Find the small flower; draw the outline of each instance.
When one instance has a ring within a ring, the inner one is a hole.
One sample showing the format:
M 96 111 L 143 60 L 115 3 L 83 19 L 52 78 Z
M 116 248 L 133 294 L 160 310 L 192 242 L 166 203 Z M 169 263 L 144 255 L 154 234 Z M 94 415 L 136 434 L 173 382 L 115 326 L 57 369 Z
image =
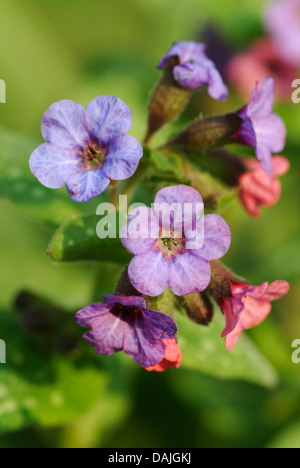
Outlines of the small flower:
M 158 296 L 170 286 L 171 290 L 178 296 L 183 296 L 204 290 L 208 285 L 210 281 L 211 270 L 209 262 L 220 258 L 228 251 L 231 241 L 231 235 L 229 227 L 222 217 L 216 214 L 206 215 L 201 218 L 201 226 L 194 220 L 198 220 L 203 208 L 202 197 L 194 188 L 182 185 L 163 188 L 157 193 L 153 209 L 141 206 L 129 214 L 127 226 L 122 227 L 121 236 L 122 243 L 129 252 L 135 255 L 129 265 L 128 272 L 131 283 L 140 293 L 150 296 Z M 193 208 L 190 212 L 191 216 L 182 216 L 186 203 Z M 163 215 L 175 205 L 175 209 L 173 218 L 170 224 L 170 216 Z M 138 231 L 135 223 L 137 218 L 142 226 Z M 190 241 L 194 236 L 197 240 L 191 247 Z M 204 232 L 204 242 L 198 242 Z
M 238 114 L 242 121 L 239 129 L 235 136 L 238 140 L 255 148 L 257 158 L 261 161 L 263 170 L 269 175 L 273 175 L 272 153 L 277 153 L 282 151 L 285 145 L 286 132 L 286 128 L 283 121 L 277 114 L 273 113 L 274 100 L 275 94 L 275 86 L 273 78 L 266 78 L 259 91 L 258 82 L 252 94 L 249 105 L 240 110 Z
M 244 160 L 244 164 L 250 169 L 240 176 L 239 180 L 241 188 L 240 195 L 240 199 L 244 207 L 249 214 L 254 217 L 260 216 L 260 209 L 262 206 L 266 207 L 275 205 L 279 200 L 281 193 L 281 185 L 278 177 L 285 174 L 289 169 L 290 165 L 288 160 L 282 156 L 275 156 L 273 159 L 273 167 L 274 171 L 272 176 L 266 174 L 261 167 L 260 162 L 249 159 Z
M 226 73 L 228 80 L 237 90 L 243 99 L 248 97 L 251 93 L 253 89 L 253 84 L 257 81 L 262 82 L 266 76 L 270 76 L 275 79 L 276 91 L 276 97 L 281 100 L 286 101 L 290 101 L 291 97 L 291 84 L 297 75 L 298 67 L 291 64 L 286 61 L 283 56 L 279 55 L 277 48 L 269 38 L 262 38 L 257 40 L 245 51 L 233 56 L 227 64 Z
M 179 347 L 175 338 L 168 340 L 162 339 L 165 347 L 165 354 L 163 360 L 159 363 L 157 365 L 146 368 L 147 371 L 164 372 L 172 366 L 174 369 L 178 369 L 182 361 L 182 355 Z
M 175 42 L 171 48 L 165 56 L 161 58 L 158 68 L 163 69 L 167 64 L 170 57 L 178 57 L 179 64 L 174 67 L 173 72 L 175 79 L 181 87 L 191 89 L 199 88 L 204 85 L 208 84 L 208 92 L 213 99 L 224 100 L 228 97 L 228 90 L 224 83 L 220 74 L 212 61 L 208 59 L 205 53 L 206 46 L 203 44 L 190 41 L 186 42 Z
M 127 105 L 117 97 L 103 95 L 94 99 L 85 109 L 78 103 L 67 100 L 60 101 L 50 106 L 43 116 L 41 130 L 46 143 L 38 147 L 32 154 L 30 160 L 30 168 L 32 172 L 43 185 L 51 189 L 61 188 L 65 183 L 72 200 L 78 202 L 85 202 L 102 193 L 110 183 L 110 179 L 121 180 L 129 178 L 136 171 L 139 161 L 143 154 L 143 149 L 138 140 L 126 133 L 130 130 L 132 122 L 132 114 Z
M 278 299 L 287 294 L 290 288 L 289 284 L 285 281 L 276 281 L 270 285 L 267 282 L 259 286 L 253 286 L 246 284 L 231 284 L 232 297 L 223 297 L 219 299 L 223 311 L 226 319 L 226 327 L 221 336 L 225 338 L 226 348 L 231 351 L 238 340 L 239 336 L 243 331 L 257 326 L 263 322 L 271 312 L 271 302 Z
M 276 45 L 278 52 L 283 58 L 285 60 L 291 63 L 299 66 L 300 62 L 300 0 L 277 0 L 270 2 L 267 6 L 265 16 L 265 21 L 266 27 Z
M 174 338 L 177 331 L 176 325 L 172 318 L 160 312 L 152 310 L 147 310 L 146 300 L 141 297 L 135 296 L 116 296 L 112 295 L 103 297 L 104 303 L 94 303 L 77 312 L 75 319 L 76 323 L 83 327 L 91 328 L 92 329 L 84 334 L 84 339 L 94 347 L 95 351 L 99 354 L 111 355 L 122 350 L 132 358 L 136 363 L 145 368 L 154 366 L 163 360 L 165 353 L 165 347 L 164 342 Z

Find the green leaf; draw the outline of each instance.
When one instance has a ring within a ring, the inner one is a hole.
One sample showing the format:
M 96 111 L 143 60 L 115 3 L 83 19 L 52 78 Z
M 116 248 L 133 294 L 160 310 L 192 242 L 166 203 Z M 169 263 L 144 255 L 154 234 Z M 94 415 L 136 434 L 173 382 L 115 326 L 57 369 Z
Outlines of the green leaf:
M 46 253 L 56 262 L 69 262 L 83 260 L 94 260 L 109 261 L 120 264 L 127 264 L 130 260 L 131 256 L 123 246 L 119 238 L 110 238 L 100 239 L 97 234 L 96 229 L 101 217 L 94 215 L 88 215 L 71 219 L 59 228 L 55 233 Z M 118 236 L 119 229 L 118 222 L 118 216 L 113 214 L 108 218 L 108 222 L 114 223 L 116 218 L 116 235 Z
M 291 449 L 300 448 L 300 426 L 299 422 L 285 428 L 278 434 L 267 444 L 267 448 L 286 449 Z
M 98 401 L 102 393 L 106 391 L 109 381 L 109 377 L 106 371 L 90 360 L 85 360 L 84 365 L 80 365 L 80 361 L 76 361 L 66 356 L 55 354 L 50 354 L 44 350 L 32 340 L 32 335 L 27 334 L 19 322 L 13 315 L 1 312 L 0 316 L 1 324 L 1 337 L 6 341 L 7 364 L 0 364 L 0 432 L 4 432 L 35 424 L 50 426 L 68 422 L 90 410 Z
M 180 158 L 175 154 L 169 153 L 171 154 L 163 154 L 153 151 L 152 151 L 150 157 L 156 168 L 156 177 L 160 176 L 173 177 L 177 183 L 183 183 L 187 185 L 191 185 L 191 181 L 186 177 L 182 171 L 182 162 Z
M 91 446 L 99 444 L 109 430 L 123 421 L 131 407 L 130 395 L 128 391 L 134 374 L 138 368 L 123 352 L 110 357 L 97 355 L 90 345 L 81 340 L 70 354 L 56 352 L 57 346 L 49 346 L 52 331 L 34 332 L 25 327 L 19 315 L 0 311 L 1 338 L 6 342 L 6 364 L 0 364 L 0 433 L 16 430 L 28 426 L 50 427 L 60 425 L 68 425 L 64 442 L 67 446 L 79 446 Z M 66 315 L 61 313 L 56 317 L 62 321 L 55 329 L 54 345 L 59 342 L 65 321 L 69 321 L 68 328 L 71 335 L 82 335 L 81 328 L 74 323 L 72 314 Z M 21 309 L 18 314 L 25 314 L 29 311 Z M 33 310 L 32 301 L 26 305 Z M 54 312 L 57 306 L 49 303 Z
M 179 343 L 183 357 L 182 366 L 194 370 L 198 371 L 224 379 L 240 379 L 250 381 L 266 387 L 273 387 L 277 382 L 277 377 L 276 372 L 267 360 L 250 340 L 246 336 L 242 336 L 238 343 L 232 351 L 228 352 L 225 347 L 224 341 L 221 337 L 221 333 L 224 327 L 224 321 L 219 311 L 216 311 L 215 315 L 211 323 L 208 327 L 197 325 L 181 313 L 177 313 L 176 320 L 179 331 Z

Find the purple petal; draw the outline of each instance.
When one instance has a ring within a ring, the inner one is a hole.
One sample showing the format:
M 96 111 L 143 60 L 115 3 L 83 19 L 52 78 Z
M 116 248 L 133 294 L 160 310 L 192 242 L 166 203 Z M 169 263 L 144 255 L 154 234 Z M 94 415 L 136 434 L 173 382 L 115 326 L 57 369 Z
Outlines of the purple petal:
M 204 243 L 202 249 L 193 250 L 192 253 L 198 257 L 204 258 L 209 261 L 218 259 L 222 257 L 226 254 L 229 249 L 231 242 L 231 234 L 230 229 L 228 225 L 224 219 L 220 216 L 216 214 L 204 215 Z
M 179 203 L 183 207 L 185 203 L 203 203 L 202 197 L 199 192 L 195 189 L 189 186 L 183 185 L 172 186 L 166 187 L 158 191 L 155 198 L 155 203 L 166 203 L 170 205 L 174 203 Z
M 88 343 L 92 345 L 98 354 L 103 354 L 110 355 L 122 350 L 127 354 L 138 364 L 144 367 L 148 367 L 158 363 L 164 358 L 165 349 L 162 341 L 155 339 L 147 322 L 144 318 L 142 312 L 136 314 L 134 320 L 126 320 L 126 312 L 118 314 L 109 313 L 105 316 L 100 325 L 92 330 L 85 333 L 84 337 Z
M 194 89 L 202 86 L 209 83 L 209 72 L 207 68 L 197 63 L 188 62 L 174 67 L 174 78 L 182 87 L 190 89 Z
M 132 124 L 132 113 L 126 104 L 120 99 L 114 96 L 107 95 L 103 95 L 94 99 L 86 108 L 86 115 L 87 127 L 91 135 L 100 143 L 107 144 L 113 139 L 127 133 L 130 129 Z
M 167 63 L 169 58 L 176 56 L 179 58 L 180 64 L 191 60 L 195 61 L 199 60 L 203 57 L 205 57 L 205 50 L 206 48 L 204 44 L 198 43 L 191 41 L 181 41 L 179 42 L 175 42 L 171 48 L 165 56 L 161 58 L 158 68 L 160 69 L 164 68 Z
M 132 357 L 135 362 L 145 368 L 157 364 L 162 361 L 165 353 L 165 348 L 162 340 L 158 340 L 153 337 L 151 328 L 147 324 L 143 315 L 137 315 L 135 320 L 134 327 L 128 328 L 124 341 L 124 346 L 123 348 L 125 353 Z
M 104 304 L 100 303 L 92 303 L 77 312 L 74 319 L 77 324 L 83 327 L 94 328 L 100 326 L 102 322 L 106 319 L 106 315 L 110 313 L 110 307 Z
M 174 68 L 174 78 L 183 88 L 193 89 L 209 84 L 208 91 L 211 97 L 218 100 L 225 100 L 228 95 L 228 90 L 224 83 L 220 74 L 215 67 L 214 63 L 208 59 L 204 59 L 198 63 L 187 62 Z
M 124 247 L 131 253 L 135 255 L 146 253 L 152 248 L 159 235 L 159 226 L 154 213 L 151 208 L 144 206 L 140 206 L 130 212 L 126 225 L 122 227 L 120 235 L 121 241 Z
M 209 285 L 211 276 L 211 269 L 208 261 L 197 257 L 186 251 L 183 253 L 174 257 L 174 260 L 171 266 L 170 281 L 170 287 L 174 294 L 178 296 L 183 296 L 202 291 Z
M 242 121 L 238 131 L 236 134 L 236 138 L 242 142 L 254 148 L 256 148 L 257 142 L 256 135 L 253 124 L 250 118 L 248 117 L 247 112 L 247 107 L 244 107 L 238 114 Z
M 274 79 L 269 77 L 265 79 L 259 91 L 258 82 L 252 94 L 248 108 L 247 113 L 250 118 L 264 118 L 269 116 L 273 111 L 274 102 L 275 98 L 275 84 Z
M 108 186 L 110 181 L 104 174 L 101 168 L 98 169 L 90 170 L 75 174 L 68 178 L 66 182 L 67 188 L 72 200 L 79 203 L 88 201 L 105 191 Z
M 259 161 L 261 161 L 262 167 L 262 168 L 265 172 L 267 174 L 271 176 L 273 175 L 273 169 L 272 154 L 270 150 L 267 145 L 261 144 L 259 146 L 258 144 L 256 151 L 256 155 Z
M 123 349 L 124 341 L 124 334 L 131 333 L 131 325 L 114 314 L 109 312 L 101 317 L 101 321 L 90 331 L 84 334 L 84 339 L 94 347 L 95 351 L 99 354 L 103 354 L 110 355 L 114 353 Z M 134 333 L 134 328 L 132 330 Z
M 165 229 L 172 228 L 182 231 L 183 227 L 187 228 L 192 225 L 194 220 L 199 218 L 203 211 L 203 201 L 201 196 L 198 191 L 191 187 L 183 185 L 177 185 L 163 188 L 156 195 L 153 208 L 156 215 Z M 169 214 L 171 210 L 171 220 Z
M 104 294 L 103 299 L 106 304 L 114 304 L 118 303 L 123 305 L 126 306 L 135 306 L 139 308 L 146 308 L 147 304 L 146 305 L 146 301 L 143 297 L 139 296 L 125 296 L 109 295 L 105 295 Z
M 83 148 L 89 144 L 89 135 L 86 127 L 85 118 L 85 109 L 78 103 L 68 100 L 63 100 L 53 104 L 48 108 L 43 117 L 41 127 L 42 135 L 47 143 L 51 143 L 65 149 Z
M 147 326 L 151 332 L 151 333 L 154 338 L 159 340 L 164 339 L 170 339 L 174 338 L 177 332 L 177 327 L 173 319 L 169 316 L 163 313 L 153 310 L 143 310 L 144 319 L 146 320 Z
M 115 139 L 110 143 L 108 152 L 105 157 L 102 169 L 109 178 L 115 180 L 123 180 L 132 176 L 138 167 L 139 161 L 143 155 L 143 147 L 137 139 L 129 135 L 124 135 Z
M 167 259 L 161 251 L 157 249 L 154 249 L 149 252 L 141 255 L 138 255 L 131 260 L 128 270 L 129 277 L 132 284 L 140 293 L 151 296 L 158 296 L 168 288 L 169 282 L 169 265 Z
M 284 149 L 286 136 L 286 129 L 285 125 L 283 121 L 279 116 L 275 114 L 271 114 L 268 118 L 262 119 L 255 119 L 253 123 L 255 132 L 257 136 L 257 148 L 261 145 L 265 145 L 269 148 L 272 153 L 276 153 L 280 152 Z
M 31 171 L 40 182 L 46 187 L 54 189 L 62 187 L 70 176 L 74 174 L 82 168 L 82 162 L 81 157 L 77 154 L 76 150 L 67 150 L 51 144 L 46 143 L 38 147 L 31 155 L 29 164 Z
M 221 100 L 222 101 L 227 99 L 228 95 L 228 89 L 224 83 L 220 73 L 219 72 L 215 67 L 213 62 L 211 62 L 211 65 L 209 71 L 208 92 L 211 97 L 217 100 Z

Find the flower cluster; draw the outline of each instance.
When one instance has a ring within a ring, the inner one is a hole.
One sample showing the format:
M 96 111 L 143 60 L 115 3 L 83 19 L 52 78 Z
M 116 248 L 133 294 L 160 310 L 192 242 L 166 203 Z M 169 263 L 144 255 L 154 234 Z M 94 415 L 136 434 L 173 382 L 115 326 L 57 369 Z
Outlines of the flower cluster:
M 184 174 L 176 185 L 161 184 L 161 178 L 151 207 L 139 206 L 130 211 L 127 221 L 120 231 L 120 238 L 124 247 L 133 256 L 122 276 L 114 294 L 103 296 L 103 302 L 92 303 L 76 313 L 75 320 L 78 325 L 89 329 L 83 337 L 98 353 L 109 355 L 123 351 L 147 371 L 163 372 L 170 367 L 177 369 L 182 361 L 174 303 L 184 303 L 188 317 L 199 324 L 208 325 L 212 317 L 212 297 L 218 304 L 225 317 L 226 326 L 223 333 L 228 351 L 234 347 L 242 331 L 258 325 L 270 314 L 272 301 L 280 298 L 288 292 L 290 286 L 284 280 L 253 286 L 237 277 L 218 261 L 228 252 L 231 242 L 231 232 L 227 223 L 214 208 L 205 213 L 206 202 L 218 200 L 219 193 L 213 182 L 213 168 L 209 181 L 203 178 L 198 166 L 191 166 L 191 159 L 211 158 L 215 165 L 220 165 L 219 175 L 232 191 L 232 186 L 238 189 L 239 197 L 247 212 L 256 218 L 260 213 L 260 208 L 276 204 L 282 191 L 278 178 L 289 170 L 289 161 L 278 154 L 285 146 L 286 130 L 282 119 L 273 112 L 275 93 L 274 79 L 266 77 L 259 89 L 259 84 L 254 88 L 249 104 L 230 114 L 195 120 L 177 136 L 155 151 L 172 167 L 170 156 L 181 162 Z M 104 95 L 96 98 L 84 109 L 80 104 L 66 100 L 55 103 L 45 112 L 42 121 L 42 134 L 46 142 L 37 148 L 30 157 L 30 169 L 42 184 L 53 189 L 65 186 L 74 202 L 86 202 L 105 191 L 111 180 L 118 181 L 130 178 L 138 168 L 144 149 L 137 139 L 127 134 L 132 125 L 132 114 L 126 104 L 117 97 Z M 161 60 L 158 67 L 163 70 L 163 76 L 150 100 L 148 127 L 145 144 L 149 142 L 155 132 L 179 115 L 192 95 L 193 90 L 208 84 L 208 95 L 217 100 L 227 99 L 228 91 L 215 65 L 206 55 L 204 44 L 192 42 L 176 42 Z M 222 147 L 236 142 L 254 148 L 257 159 L 244 159 L 225 151 Z M 140 167 L 138 177 L 130 179 L 126 185 L 130 189 L 135 180 L 153 171 L 153 160 L 149 156 Z

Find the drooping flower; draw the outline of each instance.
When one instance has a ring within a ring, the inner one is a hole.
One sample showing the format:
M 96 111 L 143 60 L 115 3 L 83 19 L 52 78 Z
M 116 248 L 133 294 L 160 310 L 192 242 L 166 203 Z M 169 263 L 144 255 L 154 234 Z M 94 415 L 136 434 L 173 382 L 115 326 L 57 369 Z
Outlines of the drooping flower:
M 129 252 L 135 255 L 129 265 L 128 272 L 131 283 L 140 293 L 152 296 L 158 296 L 170 286 L 171 290 L 178 296 L 183 296 L 204 290 L 208 285 L 210 281 L 211 270 L 209 262 L 222 257 L 228 251 L 231 241 L 231 235 L 229 227 L 221 216 L 214 214 L 202 216 L 203 210 L 203 202 L 200 193 L 191 187 L 180 185 L 163 188 L 157 194 L 152 209 L 145 207 L 139 207 L 131 212 L 128 219 L 127 226 L 122 227 L 121 236 L 122 243 Z M 189 210 L 184 210 L 188 206 Z
M 118 296 L 112 295 L 103 297 L 104 303 L 95 303 L 91 304 L 76 313 L 75 319 L 76 323 L 83 327 L 91 328 L 92 329 L 84 334 L 84 339 L 94 347 L 95 351 L 99 354 L 111 355 L 122 350 L 132 358 L 136 363 L 145 368 L 154 366 L 163 360 L 165 353 L 165 348 L 164 341 L 172 340 L 177 332 L 176 324 L 172 318 L 160 312 L 152 310 L 148 310 L 145 299 L 137 296 Z
M 239 181 L 241 188 L 239 196 L 244 207 L 249 214 L 254 217 L 260 216 L 260 211 L 261 207 L 266 207 L 275 205 L 279 200 L 281 193 L 281 185 L 279 180 L 279 176 L 284 175 L 289 170 L 290 164 L 286 158 L 282 156 L 275 156 L 273 159 L 273 175 L 271 176 L 266 174 L 261 167 L 260 162 L 249 159 L 244 160 L 244 163 L 249 170 L 245 172 L 240 176 Z
M 288 293 L 290 286 L 286 281 L 276 281 L 270 285 L 267 282 L 259 286 L 252 286 L 248 284 L 231 284 L 232 297 L 223 297 L 219 299 L 220 304 L 226 319 L 226 327 L 221 336 L 225 338 L 226 348 L 229 350 L 233 349 L 240 335 L 243 331 L 257 326 L 263 322 L 271 312 L 271 301 L 279 299 Z
M 177 57 L 179 62 L 174 68 L 173 71 L 174 77 L 178 84 L 184 88 L 193 89 L 198 88 L 204 85 L 208 85 L 208 92 L 213 99 L 224 100 L 228 97 L 228 90 L 224 83 L 220 74 L 212 61 L 208 59 L 205 53 L 206 46 L 203 44 L 190 41 L 182 41 L 180 42 L 175 42 L 166 55 L 161 58 L 158 68 L 163 69 L 166 65 L 170 57 Z
M 276 98 L 285 101 L 290 101 L 291 97 L 291 84 L 297 75 L 298 68 L 286 61 L 283 56 L 279 55 L 277 48 L 270 38 L 261 38 L 252 43 L 248 50 L 244 51 L 233 56 L 228 62 L 226 70 L 226 75 L 229 81 L 239 93 L 243 99 L 247 99 L 252 92 L 254 83 L 258 81 L 261 82 L 268 76 L 274 78 L 276 87 Z
M 275 92 L 275 86 L 273 78 L 266 78 L 262 84 L 261 89 L 259 91 L 258 82 L 252 94 L 249 104 L 240 110 L 238 114 L 242 121 L 239 129 L 235 136 L 238 140 L 255 148 L 257 158 L 261 161 L 263 170 L 269 175 L 273 175 L 272 153 L 277 153 L 282 151 L 285 145 L 286 131 L 285 125 L 281 118 L 273 112 Z
M 143 154 L 142 146 L 136 138 L 125 134 L 130 130 L 132 123 L 132 114 L 127 105 L 120 99 L 114 96 L 103 95 L 94 99 L 85 109 L 78 103 L 68 100 L 59 101 L 50 106 L 43 116 L 41 130 L 46 143 L 38 147 L 32 154 L 30 158 L 30 168 L 32 172 L 43 185 L 51 189 L 62 188 L 65 183 L 72 200 L 78 202 L 85 202 L 102 193 L 110 185 L 110 180 L 121 180 L 129 178 L 136 171 L 139 161 Z
M 265 21 L 266 27 L 276 45 L 278 52 L 283 58 L 284 60 L 289 62 L 298 66 L 300 65 L 300 0 L 276 0 L 268 3 L 265 14 Z
M 147 372 L 148 371 L 164 372 L 172 366 L 174 369 L 178 369 L 182 361 L 182 355 L 179 347 L 175 338 L 170 340 L 163 340 L 165 348 L 165 354 L 163 360 L 159 363 L 157 365 L 146 368 Z

